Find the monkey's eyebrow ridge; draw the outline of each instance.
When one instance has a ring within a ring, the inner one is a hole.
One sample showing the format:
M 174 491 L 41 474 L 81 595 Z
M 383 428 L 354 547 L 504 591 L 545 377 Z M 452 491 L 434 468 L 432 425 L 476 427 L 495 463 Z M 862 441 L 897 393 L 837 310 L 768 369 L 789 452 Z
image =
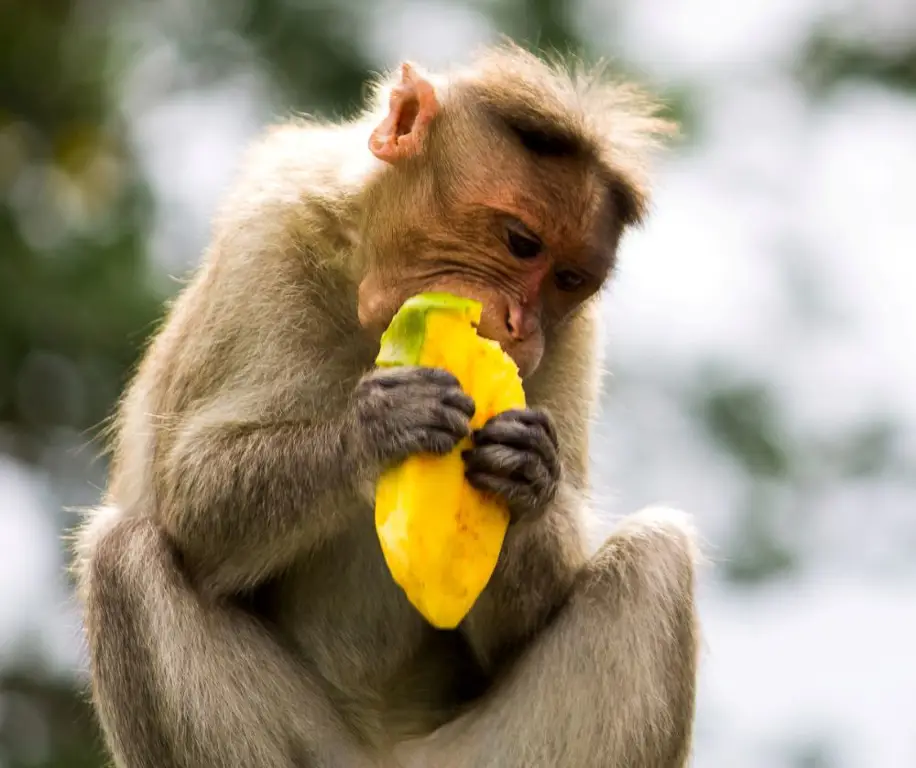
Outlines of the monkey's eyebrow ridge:
M 584 137 L 549 116 L 525 105 L 514 105 L 507 107 L 498 107 L 487 105 L 486 111 L 490 118 L 507 133 L 511 135 L 529 152 L 537 158 L 574 158 L 590 155 L 590 148 Z

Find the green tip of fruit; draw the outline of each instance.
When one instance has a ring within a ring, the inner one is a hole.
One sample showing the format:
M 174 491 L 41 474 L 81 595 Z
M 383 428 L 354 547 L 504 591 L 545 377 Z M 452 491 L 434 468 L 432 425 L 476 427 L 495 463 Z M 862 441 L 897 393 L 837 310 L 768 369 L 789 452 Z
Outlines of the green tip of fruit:
M 405 301 L 394 318 L 403 313 L 420 311 L 425 313 L 431 310 L 440 310 L 466 313 L 470 315 L 475 323 L 479 322 L 482 306 L 480 302 L 451 294 L 442 292 L 429 292 L 416 295 Z
M 375 363 L 380 366 L 415 365 L 419 359 L 425 338 L 426 318 L 430 312 L 451 312 L 466 315 L 470 323 L 475 326 L 479 323 L 482 310 L 481 302 L 437 291 L 417 295 L 407 300 L 399 309 L 381 338 L 380 350 Z

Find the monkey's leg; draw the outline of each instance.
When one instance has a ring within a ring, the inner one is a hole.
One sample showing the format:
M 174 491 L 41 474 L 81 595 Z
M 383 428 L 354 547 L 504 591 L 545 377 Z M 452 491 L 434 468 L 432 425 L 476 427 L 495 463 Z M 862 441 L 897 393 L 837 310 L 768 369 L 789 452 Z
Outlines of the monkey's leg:
M 80 534 L 79 585 L 85 604 L 94 696 L 108 743 L 120 768 L 301 768 L 369 765 L 314 681 L 253 617 L 226 604 L 205 603 L 187 585 L 163 532 L 148 518 L 126 517 L 113 510 L 108 521 L 98 518 Z
M 430 738 L 405 748 L 408 765 L 444 768 L 522 768 L 526 766 L 568 766 L 572 768 L 681 768 L 689 759 L 695 703 L 698 639 L 698 625 L 694 608 L 694 571 L 697 553 L 687 519 L 675 511 L 649 509 L 627 518 L 579 574 L 570 598 L 551 623 L 527 647 L 473 711 L 436 731 Z

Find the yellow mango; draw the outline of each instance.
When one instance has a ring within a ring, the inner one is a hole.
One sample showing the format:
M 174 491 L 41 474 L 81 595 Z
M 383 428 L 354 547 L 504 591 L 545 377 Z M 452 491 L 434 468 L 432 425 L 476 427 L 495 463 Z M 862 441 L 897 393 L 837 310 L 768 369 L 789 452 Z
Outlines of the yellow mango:
M 448 455 L 417 454 L 385 472 L 376 486 L 375 523 L 383 554 L 394 581 L 403 589 L 409 601 L 434 627 L 453 630 L 469 612 L 493 573 L 509 522 L 507 507 L 500 501 L 479 492 L 465 480 L 462 452 L 471 446 L 470 438 L 461 441 Z M 454 374 L 476 407 L 470 426 L 476 430 L 501 411 L 525 407 L 525 395 L 516 365 L 497 343 L 477 335 L 482 307 L 478 302 L 442 293 L 427 293 L 411 298 L 401 307 L 383 336 L 377 366 L 415 365 L 442 368 Z

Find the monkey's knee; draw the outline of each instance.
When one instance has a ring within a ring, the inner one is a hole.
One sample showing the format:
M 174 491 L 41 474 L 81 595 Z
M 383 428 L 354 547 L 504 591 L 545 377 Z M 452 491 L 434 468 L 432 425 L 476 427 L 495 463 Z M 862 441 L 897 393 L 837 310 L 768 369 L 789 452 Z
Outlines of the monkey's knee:
M 116 508 L 100 508 L 76 537 L 74 570 L 77 578 L 78 595 L 82 603 L 94 683 L 102 686 L 110 679 L 116 681 L 123 666 L 135 662 L 134 657 L 150 636 L 145 607 L 145 598 L 150 586 L 159 576 L 154 553 L 161 543 L 153 522 L 143 518 L 128 516 Z
M 605 655 L 618 661 L 612 669 L 613 689 L 618 702 L 629 702 L 636 721 L 643 723 L 651 738 L 645 743 L 646 758 L 626 763 L 634 765 L 685 766 L 690 750 L 699 657 L 700 629 L 695 602 L 696 567 L 702 562 L 696 534 L 690 516 L 677 510 L 651 506 L 623 519 L 588 565 L 577 604 L 587 617 L 601 649 L 627 649 L 624 656 Z
M 610 589 L 617 597 L 650 600 L 661 606 L 672 602 L 692 604 L 696 569 L 703 561 L 692 519 L 689 515 L 676 509 L 658 506 L 646 508 L 623 519 L 591 560 L 586 570 L 589 591 L 600 592 Z
M 75 555 L 73 568 L 77 582 L 77 593 L 86 611 L 86 619 L 91 632 L 94 621 L 107 619 L 106 609 L 138 603 L 140 596 L 155 578 L 161 557 L 169 555 L 163 536 L 151 519 L 128 515 L 116 506 L 98 508 L 91 518 L 76 535 L 74 547 Z
M 646 558 L 670 562 L 671 564 L 693 571 L 702 559 L 698 539 L 692 516 L 676 508 L 651 505 L 623 519 L 615 532 L 614 537 L 627 539 Z

